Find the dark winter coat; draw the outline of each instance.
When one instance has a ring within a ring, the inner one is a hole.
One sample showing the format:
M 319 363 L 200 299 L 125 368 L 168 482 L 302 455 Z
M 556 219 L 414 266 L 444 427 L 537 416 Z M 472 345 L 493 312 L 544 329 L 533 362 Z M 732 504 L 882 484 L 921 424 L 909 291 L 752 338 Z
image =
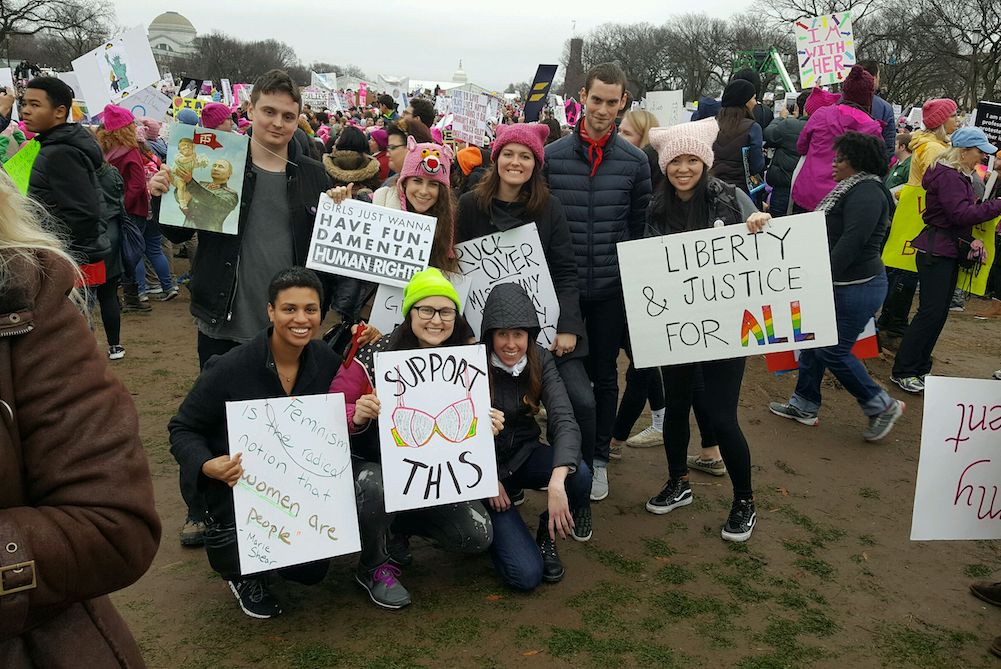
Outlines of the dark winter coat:
M 579 465 L 581 457 L 581 436 L 568 395 L 552 354 L 535 342 L 539 329 L 538 318 L 530 298 L 521 286 L 514 284 L 501 284 L 492 290 L 485 305 L 481 330 L 481 339 L 492 352 L 492 331 L 499 329 L 525 329 L 529 331 L 529 345 L 534 347 L 542 368 L 542 385 L 541 402 L 547 409 L 548 432 L 553 453 L 553 467 L 568 466 L 574 472 Z M 539 444 L 541 429 L 523 399 L 529 388 L 529 369 L 527 368 L 517 377 L 491 363 L 491 384 L 492 406 L 502 411 L 505 417 L 504 428 L 494 439 L 498 468 L 498 477 L 502 481 L 520 468 Z
M 896 144 L 897 125 L 894 113 L 891 105 L 876 94 L 873 98 L 871 106 L 871 116 L 882 125 L 882 136 L 885 146 L 887 159 L 892 158 L 895 152 Z
M 939 163 L 932 166 L 925 173 L 921 183 L 926 192 L 926 205 L 922 216 L 926 228 L 911 242 L 915 248 L 936 255 L 951 258 L 960 258 L 960 245 L 956 238 L 972 239 L 972 227 L 1001 215 L 1001 200 L 995 199 L 980 203 L 975 197 L 970 178 L 955 169 Z M 969 249 L 967 245 L 962 252 L 964 258 Z
M 479 208 L 474 193 L 467 193 L 459 199 L 456 233 L 457 243 L 512 229 L 531 222 L 535 222 L 560 306 L 560 316 L 557 326 L 557 332 L 577 335 L 578 343 L 573 353 L 564 357 L 579 357 L 587 354 L 586 333 L 580 309 L 580 303 L 577 285 L 577 270 L 569 231 L 563 211 L 563 205 L 554 196 L 550 196 L 548 205 L 540 215 L 533 217 L 527 216 L 523 203 L 506 203 L 494 199 L 491 215 L 486 214 Z
M 275 366 L 269 343 L 272 330 L 268 328 L 262 331 L 252 340 L 208 361 L 175 415 L 168 424 L 172 454 L 180 465 L 181 486 L 187 499 L 196 498 L 199 493 L 204 494 L 210 515 L 221 526 L 233 521 L 233 506 L 231 489 L 226 483 L 206 477 L 202 472 L 203 464 L 212 458 L 229 454 L 225 404 L 229 402 L 286 396 Z M 304 349 L 300 359 L 299 371 L 291 395 L 326 394 L 341 362 L 340 357 L 321 340 L 313 340 Z
M 236 235 L 198 231 L 198 248 L 191 274 L 191 314 L 205 323 L 216 325 L 227 317 L 237 288 L 238 266 L 243 232 L 253 199 L 255 178 L 251 157 L 248 153 L 240 204 L 239 227 Z M 331 180 L 320 163 L 302 154 L 297 143 L 293 141 L 288 144 L 288 163 L 286 167 L 287 201 L 293 240 L 294 265 L 305 265 L 320 194 L 333 187 Z M 352 314 L 356 309 L 359 281 L 323 273 L 318 273 L 324 288 L 324 310 L 330 305 L 343 314 Z M 180 243 L 189 240 L 196 231 L 189 228 L 163 226 L 163 233 L 171 242 Z
M 831 262 L 832 278 L 834 282 L 851 282 L 880 275 L 885 269 L 881 259 L 882 247 L 895 209 L 894 198 L 881 182 L 876 180 L 863 180 L 848 191 L 826 215 L 826 222 Z
M 0 294 L 0 498 L 0 583 L 7 592 L 0 594 L 0 665 L 6 669 L 98 667 L 144 667 L 138 646 L 106 595 L 138 581 L 152 562 L 161 535 L 147 460 L 140 438 L 137 413 L 127 388 L 109 370 L 105 355 L 97 349 L 85 319 L 67 297 L 75 278 L 66 262 L 43 253 L 39 269 L 20 259 L 11 259 L 8 282 Z
M 659 165 L 659 156 L 656 150 L 651 144 L 648 144 L 641 149 L 648 158 L 650 170 L 652 191 L 654 192 L 659 188 L 665 177 Z
M 801 157 L 797 148 L 797 141 L 807 122 L 807 117 L 803 116 L 796 118 L 790 117 L 773 120 L 763 132 L 764 146 L 775 150 L 768 169 L 766 177 L 767 183 L 774 189 L 790 190 L 792 182 L 792 177 Z
M 622 297 L 616 245 L 619 242 L 642 237 L 647 206 L 651 195 L 649 164 L 645 154 L 621 137 L 614 128 L 604 148 L 602 161 L 593 177 L 586 144 L 580 137 L 581 120 L 575 132 L 545 147 L 544 173 L 552 193 L 562 202 L 570 230 L 578 271 L 578 289 L 583 300 L 599 300 Z
M 752 119 L 742 119 L 736 130 L 728 134 L 719 133 L 713 145 L 714 161 L 711 171 L 712 175 L 747 192 L 747 179 L 749 175 L 760 175 L 764 168 L 764 159 L 761 128 Z M 748 147 L 747 156 L 747 171 L 744 165 L 743 147 Z
M 759 211 L 744 191 L 713 177 L 709 177 L 705 190 L 705 196 L 709 203 L 707 221 L 697 222 L 692 229 L 705 229 L 714 226 L 717 220 L 723 221 L 724 225 L 734 225 L 743 224 L 751 214 Z M 658 189 L 649 207 L 645 233 L 645 237 L 654 237 L 679 232 L 667 228 L 666 221 L 658 219 L 657 214 L 663 207 L 663 201 L 666 196 L 663 189 Z
M 148 218 L 150 211 L 150 198 L 148 190 L 143 157 L 138 149 L 122 147 L 118 147 L 108 152 L 106 158 L 109 163 L 114 166 L 122 177 L 125 186 L 124 199 L 125 211 L 132 216 L 141 219 Z
M 70 251 L 83 263 L 92 263 L 104 259 L 110 253 L 110 244 L 107 236 L 102 196 L 95 171 L 104 163 L 104 156 L 94 136 L 79 124 L 61 124 L 36 136 L 41 145 L 39 153 L 33 165 L 29 182 L 28 195 L 42 204 L 53 217 L 58 232 L 69 241 Z

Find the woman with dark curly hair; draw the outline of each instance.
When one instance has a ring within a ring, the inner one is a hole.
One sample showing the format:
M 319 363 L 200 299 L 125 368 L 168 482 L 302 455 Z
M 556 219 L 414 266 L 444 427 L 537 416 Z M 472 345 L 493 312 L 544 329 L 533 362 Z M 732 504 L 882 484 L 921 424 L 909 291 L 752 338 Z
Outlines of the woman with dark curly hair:
M 855 397 L 869 421 L 862 437 L 868 441 L 876 441 L 886 436 L 905 409 L 904 403 L 894 399 L 870 377 L 866 369 L 851 352 L 857 338 L 882 304 L 887 291 L 887 281 L 881 257 L 881 249 L 893 211 L 893 198 L 882 182 L 887 170 L 884 144 L 876 136 L 855 132 L 847 132 L 836 139 L 832 175 L 837 184 L 818 206 L 826 215 L 839 343 L 832 346 L 801 351 L 799 359 L 799 376 L 795 390 L 788 403 L 772 402 L 768 407 L 773 414 L 813 426 L 819 422 L 818 414 L 821 404 L 821 385 L 825 369 L 829 369 L 843 386 Z

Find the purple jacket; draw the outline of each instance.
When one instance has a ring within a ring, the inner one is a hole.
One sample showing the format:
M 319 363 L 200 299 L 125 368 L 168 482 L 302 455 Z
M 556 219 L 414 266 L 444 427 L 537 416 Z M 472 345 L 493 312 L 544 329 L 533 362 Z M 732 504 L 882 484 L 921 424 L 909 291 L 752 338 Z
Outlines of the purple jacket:
M 834 140 L 841 135 L 850 131 L 862 132 L 882 139 L 882 126 L 865 112 L 849 105 L 837 104 L 817 110 L 808 120 L 797 141 L 797 149 L 800 155 L 805 157 L 805 161 L 793 185 L 792 196 L 795 204 L 812 212 L 836 184 L 832 174 L 832 166 L 835 155 Z
M 997 199 L 979 203 L 974 194 L 970 178 L 956 170 L 941 164 L 935 164 L 925 172 L 921 185 L 926 191 L 926 200 L 923 218 L 926 227 L 911 243 L 917 249 L 943 257 L 958 258 L 958 251 L 955 235 L 970 237 L 974 226 L 1001 215 L 1001 200 Z M 928 238 L 931 227 L 938 228 L 930 246 Z

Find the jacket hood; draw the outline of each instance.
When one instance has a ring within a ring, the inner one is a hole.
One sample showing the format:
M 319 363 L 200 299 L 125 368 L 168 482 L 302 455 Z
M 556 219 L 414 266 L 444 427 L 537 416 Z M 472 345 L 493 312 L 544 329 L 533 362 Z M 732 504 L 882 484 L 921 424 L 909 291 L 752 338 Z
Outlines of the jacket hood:
M 946 148 L 950 145 L 943 143 L 933 132 L 923 131 L 912 133 L 911 139 L 909 143 L 909 147 L 912 153 L 918 153 L 920 148 L 922 153 L 928 147 L 934 145 Z
M 936 163 L 927 169 L 922 179 L 922 187 L 926 190 L 930 190 L 933 184 L 944 179 L 948 180 L 967 179 L 965 175 L 952 168 L 940 163 Z
M 864 111 L 853 106 L 842 104 L 836 104 L 826 108 L 830 110 L 832 127 L 837 127 L 836 135 L 840 135 L 850 131 L 866 132 L 870 130 L 882 132 L 881 124 Z M 824 113 L 822 108 L 818 113 Z
M 342 150 L 323 156 L 323 165 L 328 174 L 336 181 L 346 183 L 368 181 L 378 174 L 380 167 L 378 160 L 361 153 L 354 151 Z
M 537 313 L 530 297 L 521 285 L 514 283 L 507 283 L 495 286 L 491 291 L 484 306 L 481 328 L 481 341 L 486 342 L 490 331 L 500 329 L 523 329 L 527 330 L 532 341 L 537 338 L 541 330 Z
M 103 165 L 104 159 L 102 151 L 95 137 L 85 128 L 81 125 L 73 123 L 65 123 L 38 135 L 39 141 L 44 145 L 50 145 L 63 144 L 72 146 L 82 152 L 91 162 L 95 170 Z

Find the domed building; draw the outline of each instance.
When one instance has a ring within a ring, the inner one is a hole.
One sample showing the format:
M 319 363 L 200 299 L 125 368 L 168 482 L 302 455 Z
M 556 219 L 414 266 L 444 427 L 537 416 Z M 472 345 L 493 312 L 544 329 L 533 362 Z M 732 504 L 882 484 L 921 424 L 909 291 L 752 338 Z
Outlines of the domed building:
M 149 42 L 154 55 L 169 57 L 186 57 L 196 52 L 194 42 L 197 35 L 197 31 L 189 20 L 177 12 L 169 11 L 156 17 L 149 26 L 148 35 Z

